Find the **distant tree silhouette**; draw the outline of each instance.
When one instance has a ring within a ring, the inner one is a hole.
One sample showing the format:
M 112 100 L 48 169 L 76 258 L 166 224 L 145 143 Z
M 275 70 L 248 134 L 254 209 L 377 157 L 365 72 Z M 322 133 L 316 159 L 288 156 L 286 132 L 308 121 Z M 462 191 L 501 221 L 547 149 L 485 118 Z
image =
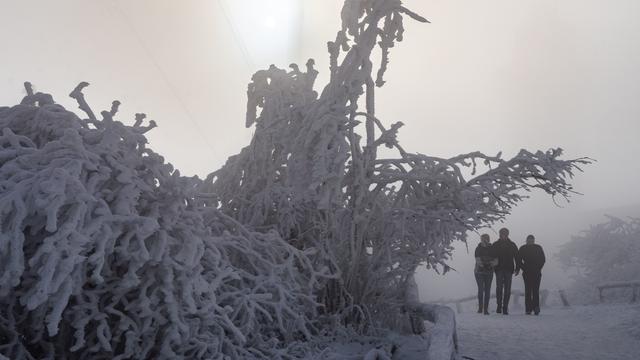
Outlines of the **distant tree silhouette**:
M 589 301 L 595 301 L 595 286 L 603 283 L 621 281 L 629 281 L 640 280 L 640 219 L 636 218 L 622 219 L 608 216 L 608 221 L 591 226 L 580 234 L 575 236 L 568 242 L 554 256 L 567 269 L 573 269 L 576 273 L 574 277 L 575 281 L 573 292 Z

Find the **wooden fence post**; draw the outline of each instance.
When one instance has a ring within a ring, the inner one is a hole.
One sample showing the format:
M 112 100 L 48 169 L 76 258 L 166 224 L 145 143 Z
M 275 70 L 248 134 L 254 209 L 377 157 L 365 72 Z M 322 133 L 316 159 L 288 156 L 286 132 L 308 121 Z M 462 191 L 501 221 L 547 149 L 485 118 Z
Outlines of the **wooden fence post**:
M 546 303 L 548 295 L 549 295 L 549 291 L 545 289 L 543 289 L 540 294 L 541 295 L 540 300 L 540 306 L 542 307 L 546 307 Z
M 514 299 L 514 305 L 519 308 L 520 306 L 521 308 L 520 301 L 521 293 L 519 292 L 512 292 Z
M 564 290 L 559 290 L 559 295 L 563 304 L 563 306 L 567 307 L 571 306 L 570 305 L 566 297 Z
M 598 287 L 599 296 L 599 300 L 601 304 L 602 303 L 604 302 L 603 291 L 602 287 Z

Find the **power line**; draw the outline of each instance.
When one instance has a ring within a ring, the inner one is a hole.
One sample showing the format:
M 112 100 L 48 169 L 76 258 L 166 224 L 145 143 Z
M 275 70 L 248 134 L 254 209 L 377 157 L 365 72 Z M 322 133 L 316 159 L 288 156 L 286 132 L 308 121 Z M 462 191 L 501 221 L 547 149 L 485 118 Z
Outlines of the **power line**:
M 140 46 L 146 54 L 149 59 L 160 75 L 171 94 L 175 99 L 186 115 L 195 127 L 198 134 L 207 147 L 209 147 L 212 154 L 216 154 L 214 148 L 207 138 L 204 135 L 204 131 L 195 119 L 195 118 L 188 108 L 176 89 L 171 82 L 165 72 L 156 60 L 155 58 L 127 15 L 120 7 L 116 0 L 113 0 L 112 3 L 117 12 L 118 12 L 135 37 Z
M 254 70 L 256 67 L 247 49 L 243 39 L 241 36 L 239 36 L 234 25 L 230 18 L 228 10 L 225 5 L 224 0 L 218 0 L 218 3 L 228 24 L 230 28 L 236 44 L 237 44 L 240 49 L 241 53 L 250 72 Z

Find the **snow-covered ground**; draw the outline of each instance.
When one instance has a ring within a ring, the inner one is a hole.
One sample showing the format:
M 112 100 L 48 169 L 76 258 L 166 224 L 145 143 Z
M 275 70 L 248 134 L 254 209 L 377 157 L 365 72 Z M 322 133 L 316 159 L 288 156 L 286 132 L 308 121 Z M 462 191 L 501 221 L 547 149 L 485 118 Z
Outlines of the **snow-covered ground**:
M 469 359 L 482 360 L 611 360 L 640 359 L 640 305 L 619 304 L 613 305 L 578 306 L 565 309 L 561 308 L 545 308 L 539 316 L 525 315 L 514 309 L 509 316 L 494 314 L 486 316 L 471 312 L 458 314 L 458 331 L 461 354 Z

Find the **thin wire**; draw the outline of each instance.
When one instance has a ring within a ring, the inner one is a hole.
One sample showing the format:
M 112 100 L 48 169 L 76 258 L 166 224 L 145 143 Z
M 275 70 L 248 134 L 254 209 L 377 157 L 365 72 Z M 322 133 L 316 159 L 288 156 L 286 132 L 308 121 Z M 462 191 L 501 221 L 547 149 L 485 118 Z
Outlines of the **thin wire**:
M 210 150 L 213 156 L 216 153 L 213 146 L 204 135 L 204 131 L 184 102 L 164 71 L 154 57 L 127 15 L 120 7 L 116 0 L 112 0 L 112 3 L 117 12 L 121 15 L 124 21 L 134 35 L 139 44 L 153 65 L 160 74 L 162 79 L 172 95 L 176 100 L 186 115 L 188 119 L 192 122 L 196 129 L 196 131 L 205 144 Z
M 218 4 L 222 10 L 224 16 L 230 28 L 236 44 L 237 44 L 241 52 L 247 66 L 250 72 L 254 71 L 256 67 L 254 62 L 253 62 L 249 53 L 246 47 L 246 45 L 242 37 L 238 35 L 237 31 L 230 18 L 228 10 L 225 5 L 224 0 L 217 0 Z

